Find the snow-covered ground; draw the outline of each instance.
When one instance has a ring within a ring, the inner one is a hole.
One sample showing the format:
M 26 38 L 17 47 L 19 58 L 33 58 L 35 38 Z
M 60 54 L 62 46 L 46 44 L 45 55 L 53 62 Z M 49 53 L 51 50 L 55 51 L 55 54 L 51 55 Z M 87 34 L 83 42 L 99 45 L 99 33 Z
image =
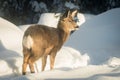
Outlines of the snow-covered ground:
M 27 75 L 23 76 L 21 75 L 22 61 L 22 50 L 21 43 L 23 34 L 26 27 L 27 26 L 21 26 L 21 31 L 18 27 L 11 23 L 1 18 L 0 19 L 0 25 L 1 23 L 0 32 L 0 80 L 119 80 L 120 78 L 120 35 L 119 37 L 120 31 L 120 8 L 117 8 L 93 17 L 92 15 L 87 16 L 87 20 L 84 19 L 85 24 L 79 24 L 81 25 L 79 30 L 73 33 L 70 38 L 58 53 L 56 57 L 55 66 L 54 70 L 49 70 L 49 58 L 46 68 L 45 72 L 41 72 L 41 62 L 40 60 L 36 62 L 36 73 L 34 74 L 27 73 Z M 44 19 L 48 19 L 49 20 L 47 22 L 52 21 L 54 22 L 50 24 L 49 25 L 53 25 L 53 27 L 55 27 L 54 23 L 55 18 L 51 18 L 52 16 L 48 15 L 50 16 Z M 44 17 L 40 19 L 41 23 L 48 25 L 46 22 L 43 21 L 41 20 L 45 18 Z

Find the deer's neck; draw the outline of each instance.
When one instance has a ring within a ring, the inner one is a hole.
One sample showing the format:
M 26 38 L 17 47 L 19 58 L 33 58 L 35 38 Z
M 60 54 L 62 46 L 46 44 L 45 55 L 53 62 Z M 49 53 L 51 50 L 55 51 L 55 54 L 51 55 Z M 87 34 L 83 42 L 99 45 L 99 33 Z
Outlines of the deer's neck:
M 59 25 L 58 30 L 60 38 L 62 41 L 63 44 L 68 38 L 70 34 L 70 32 L 63 28 L 62 29 Z

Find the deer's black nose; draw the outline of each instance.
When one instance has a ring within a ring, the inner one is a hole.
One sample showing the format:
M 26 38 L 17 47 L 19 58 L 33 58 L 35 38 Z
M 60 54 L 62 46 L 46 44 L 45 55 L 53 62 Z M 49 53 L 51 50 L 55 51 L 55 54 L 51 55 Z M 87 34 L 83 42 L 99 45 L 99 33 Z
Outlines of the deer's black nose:
M 79 28 L 79 26 L 76 26 L 76 28 Z
M 74 31 L 73 29 L 70 33 L 70 35 L 74 32 L 79 29 L 79 26 L 76 26 Z
M 76 31 L 74 30 L 72 31 L 71 31 L 70 35 L 74 33 Z

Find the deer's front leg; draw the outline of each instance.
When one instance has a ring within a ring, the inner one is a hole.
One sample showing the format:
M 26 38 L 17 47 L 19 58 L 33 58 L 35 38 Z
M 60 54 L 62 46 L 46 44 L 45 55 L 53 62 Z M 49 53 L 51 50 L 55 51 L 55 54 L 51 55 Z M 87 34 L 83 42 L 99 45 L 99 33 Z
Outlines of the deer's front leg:
M 54 67 L 55 60 L 56 54 L 57 53 L 54 53 L 50 55 L 50 69 L 52 70 Z
M 43 56 L 42 59 L 42 71 L 44 71 L 46 65 L 47 57 L 48 56 Z

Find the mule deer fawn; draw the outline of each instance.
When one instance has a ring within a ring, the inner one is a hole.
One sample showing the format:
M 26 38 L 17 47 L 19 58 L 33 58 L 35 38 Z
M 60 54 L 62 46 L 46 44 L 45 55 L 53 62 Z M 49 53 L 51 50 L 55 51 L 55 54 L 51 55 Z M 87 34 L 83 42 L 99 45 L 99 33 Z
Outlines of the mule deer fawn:
M 40 58 L 42 58 L 42 71 L 44 71 L 46 64 L 46 60 L 48 55 L 50 55 L 50 69 L 53 69 L 54 65 L 55 58 L 56 54 L 60 49 L 66 40 L 69 36 L 71 32 L 71 31 L 75 31 L 78 27 L 75 21 L 74 20 L 75 15 L 77 14 L 77 10 L 72 11 L 70 10 L 67 11 L 61 16 L 57 26 L 57 28 L 50 27 L 43 25 L 36 25 L 38 24 L 29 27 L 25 32 L 23 38 L 23 43 L 22 41 L 23 49 L 23 53 L 24 59 L 23 57 L 22 73 L 24 76 L 26 73 L 26 68 L 28 64 L 31 72 L 32 73 L 34 73 L 35 72 L 33 63 Z

